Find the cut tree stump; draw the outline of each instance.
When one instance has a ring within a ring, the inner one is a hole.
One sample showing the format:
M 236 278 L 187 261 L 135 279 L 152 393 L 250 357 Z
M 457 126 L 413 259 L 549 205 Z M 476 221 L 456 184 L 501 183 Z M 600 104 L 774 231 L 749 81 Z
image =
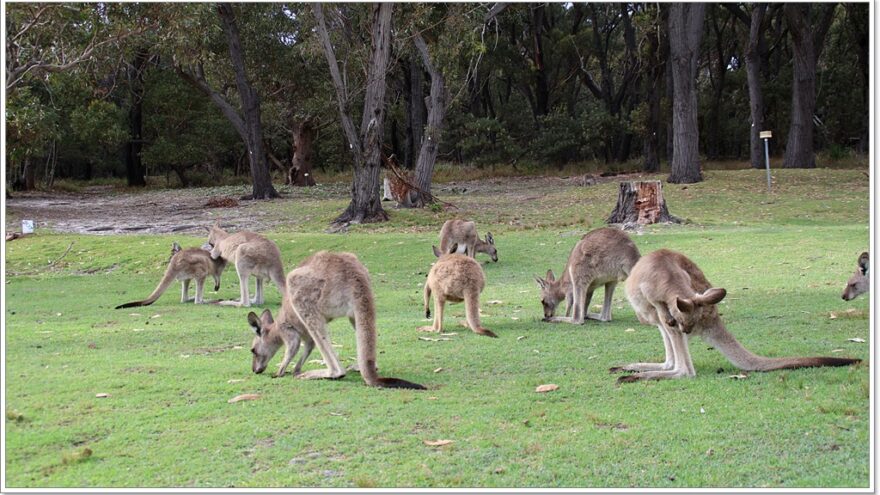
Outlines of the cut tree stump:
M 662 183 L 658 180 L 653 181 L 634 181 L 620 182 L 617 204 L 606 222 L 610 224 L 617 223 L 621 224 L 632 223 L 643 225 L 664 222 L 681 223 L 680 219 L 671 215 L 668 210 L 662 191 Z

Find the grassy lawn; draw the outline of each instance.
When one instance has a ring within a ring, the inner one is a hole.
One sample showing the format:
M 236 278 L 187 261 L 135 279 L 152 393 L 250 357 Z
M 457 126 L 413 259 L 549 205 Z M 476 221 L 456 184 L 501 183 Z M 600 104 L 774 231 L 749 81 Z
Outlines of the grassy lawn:
M 762 171 L 709 171 L 705 182 L 685 187 L 663 184 L 671 213 L 689 220 L 685 225 L 655 225 L 632 237 L 643 254 L 664 247 L 682 251 L 698 263 L 712 283 L 729 291 L 720 308 L 729 330 L 751 351 L 767 356 L 806 355 L 848 356 L 864 359 L 860 366 L 749 373 L 745 379 L 735 379 L 736 368 L 697 338 L 690 343 L 697 378 L 619 385 L 607 368 L 635 361 L 663 360 L 663 345 L 656 328 L 639 324 L 620 286 L 614 297 L 614 321 L 576 326 L 540 323 L 541 307 L 533 275 L 559 271 L 579 236 L 602 223 L 616 199 L 616 183 L 579 188 L 555 177 L 539 184 L 511 179 L 488 181 L 463 195 L 451 189 L 440 197 L 459 206 L 458 211 L 391 211 L 390 223 L 354 227 L 345 235 L 321 232 L 346 203 L 341 191 L 296 191 L 294 198 L 254 206 L 266 215 L 290 218 L 288 224 L 266 234 L 279 245 L 288 270 L 315 250 L 354 251 L 370 271 L 378 308 L 380 374 L 426 384 L 427 392 L 367 388 L 357 373 L 336 381 L 306 381 L 250 373 L 251 334 L 244 309 L 180 304 L 177 284 L 151 307 L 114 310 L 116 304 L 145 297 L 160 280 L 173 239 L 188 247 L 202 243 L 203 237 L 126 235 L 104 236 L 44 234 L 7 243 L 5 292 L 6 484 L 10 487 L 279 487 L 314 486 L 347 487 L 869 487 L 870 353 L 869 298 L 843 302 L 839 294 L 869 241 L 868 179 L 858 170 L 777 170 L 774 195 L 765 195 Z M 480 233 L 493 232 L 501 260 L 493 265 L 480 255 L 488 284 L 481 297 L 484 325 L 499 335 L 498 340 L 477 336 L 458 324 L 465 314 L 462 304 L 447 308 L 445 331 L 457 333 L 447 341 L 421 341 L 415 327 L 428 324 L 421 309 L 422 288 L 442 221 L 457 214 L 476 219 Z M 332 322 L 331 335 L 343 363 L 354 362 L 354 334 L 346 320 Z M 205 297 L 237 298 L 237 280 L 232 267 L 225 272 L 220 292 Z M 269 284 L 265 306 L 276 313 L 281 295 Z M 243 393 L 261 394 L 259 400 L 229 404 L 226 400 Z M 557 383 L 559 390 L 539 395 L 536 385 Z M 453 440 L 443 447 L 426 446 L 423 440 Z

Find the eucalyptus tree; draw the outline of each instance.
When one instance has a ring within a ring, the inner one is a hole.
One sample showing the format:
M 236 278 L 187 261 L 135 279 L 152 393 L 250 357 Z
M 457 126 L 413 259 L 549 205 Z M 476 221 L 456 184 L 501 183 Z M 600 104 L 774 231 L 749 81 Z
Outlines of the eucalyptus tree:
M 670 5 L 668 21 L 669 27 L 670 59 L 673 82 L 673 152 L 671 164 L 671 171 L 668 181 L 672 183 L 692 183 L 702 181 L 698 152 L 699 142 L 697 94 L 697 73 L 700 42 L 702 38 L 706 4 L 702 3 L 674 3 Z

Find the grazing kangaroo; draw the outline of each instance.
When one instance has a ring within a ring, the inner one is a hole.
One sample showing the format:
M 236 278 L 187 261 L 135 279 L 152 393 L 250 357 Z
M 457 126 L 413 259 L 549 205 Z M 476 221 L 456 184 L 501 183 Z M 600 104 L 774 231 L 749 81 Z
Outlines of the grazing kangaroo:
M 438 332 L 442 332 L 443 314 L 445 302 L 459 302 L 464 301 L 467 322 L 471 330 L 477 334 L 493 337 L 498 337 L 493 332 L 481 326 L 479 314 L 479 296 L 485 285 L 485 278 L 480 264 L 472 258 L 462 254 L 457 254 L 458 245 L 454 243 L 449 247 L 449 254 L 441 256 L 431 269 L 424 287 L 424 303 L 425 317 L 430 319 L 429 299 L 433 294 L 435 313 L 433 325 L 429 327 L 423 327 L 419 330 Z
M 643 257 L 634 266 L 626 283 L 627 296 L 640 322 L 658 326 L 664 342 L 666 357 L 664 363 L 633 363 L 610 371 L 634 371 L 638 373 L 620 377 L 617 382 L 633 382 L 638 380 L 691 377 L 696 375 L 688 348 L 689 336 L 697 335 L 720 352 L 737 368 L 748 371 L 764 371 L 805 367 L 832 366 L 843 366 L 859 363 L 859 359 L 827 357 L 797 357 L 769 358 L 756 355 L 744 348 L 725 327 L 715 306 L 727 295 L 724 288 L 713 288 L 697 265 L 680 253 L 665 249 L 661 249 Z
M 335 318 L 347 317 L 355 330 L 358 369 L 367 385 L 390 388 L 426 389 L 422 385 L 395 378 L 379 377 L 376 364 L 376 341 L 377 337 L 375 305 L 367 268 L 352 254 L 321 251 L 308 258 L 287 275 L 286 289 L 277 320 L 273 320 L 270 311 L 265 310 L 259 318 L 253 311 L 248 314 L 248 321 L 255 334 L 251 351 L 253 355 L 252 370 L 258 374 L 263 372 L 271 359 L 283 343 L 286 347 L 285 355 L 276 376 L 283 376 L 287 367 L 298 351 L 301 339 L 304 344 L 303 354 L 294 368 L 294 374 L 303 379 L 342 378 L 346 372 L 331 344 L 327 324 Z M 300 372 L 300 368 L 316 345 L 328 369 Z
M 258 234 L 248 231 L 243 231 L 232 234 L 226 232 L 215 223 L 209 230 L 209 235 L 207 243 L 212 247 L 210 255 L 212 259 L 222 258 L 236 267 L 240 283 L 240 301 L 220 301 L 221 305 L 249 306 L 253 304 L 260 305 L 264 304 L 263 289 L 263 279 L 271 279 L 276 285 L 283 296 L 285 292 L 285 280 L 280 251 L 274 242 Z M 254 299 L 249 298 L 248 280 L 252 274 L 256 279 L 256 291 Z
M 594 230 L 584 235 L 572 250 L 562 276 L 557 281 L 549 269 L 545 280 L 535 276 L 536 281 L 541 289 L 541 297 L 545 316 L 544 321 L 580 324 L 589 318 L 605 321 L 611 321 L 611 306 L 613 293 L 618 282 L 625 280 L 640 256 L 639 250 L 630 238 L 621 230 L 606 227 Z M 601 314 L 597 315 L 588 313 L 589 306 L 594 290 L 604 284 L 604 302 Z M 554 317 L 556 307 L 563 298 L 567 300 L 566 317 Z
M 451 220 L 447 220 L 443 225 L 440 232 L 440 248 L 432 247 L 435 256 L 439 258 L 442 255 L 449 252 L 449 248 L 453 243 L 457 244 L 458 248 L 457 254 L 465 254 L 473 258 L 477 252 L 488 254 L 494 263 L 498 261 L 497 249 L 495 247 L 494 239 L 491 233 L 487 232 L 486 241 L 480 239 L 476 231 L 475 222 L 456 219 Z
M 868 293 L 870 289 L 869 270 L 869 256 L 868 252 L 862 252 L 858 259 L 858 268 L 848 281 L 846 286 L 841 296 L 843 300 L 849 301 L 864 293 Z
M 205 280 L 208 276 L 212 276 L 215 282 L 214 291 L 220 290 L 220 277 L 227 263 L 221 259 L 212 259 L 208 250 L 201 248 L 192 248 L 182 249 L 176 241 L 172 245 L 172 255 L 163 277 L 156 289 L 144 300 L 131 302 L 119 305 L 115 309 L 150 305 L 160 297 L 175 280 L 181 281 L 181 303 L 193 301 L 197 304 L 204 304 L 203 293 Z M 188 298 L 189 282 L 194 279 L 196 280 L 196 290 L 194 299 Z

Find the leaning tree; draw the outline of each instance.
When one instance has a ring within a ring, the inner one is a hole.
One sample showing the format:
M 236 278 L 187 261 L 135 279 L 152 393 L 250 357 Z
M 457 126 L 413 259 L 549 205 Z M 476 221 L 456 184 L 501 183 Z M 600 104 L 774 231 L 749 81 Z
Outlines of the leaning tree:
M 351 201 L 345 211 L 334 220 L 334 224 L 340 225 L 386 221 L 388 217 L 382 206 L 379 191 L 379 174 L 382 158 L 382 140 L 384 131 L 385 109 L 386 75 L 391 56 L 391 23 L 393 3 L 380 3 L 371 5 L 371 45 L 367 63 L 363 92 L 363 107 L 360 131 L 356 130 L 350 113 L 353 94 L 348 83 L 353 78 L 340 69 L 321 3 L 313 3 L 312 8 L 317 24 L 316 28 L 328 63 L 337 101 L 341 123 L 353 162 L 354 169 L 351 193 Z M 342 30 L 350 32 L 353 27 L 345 25 Z M 347 17 L 342 17 L 338 22 L 347 23 Z

